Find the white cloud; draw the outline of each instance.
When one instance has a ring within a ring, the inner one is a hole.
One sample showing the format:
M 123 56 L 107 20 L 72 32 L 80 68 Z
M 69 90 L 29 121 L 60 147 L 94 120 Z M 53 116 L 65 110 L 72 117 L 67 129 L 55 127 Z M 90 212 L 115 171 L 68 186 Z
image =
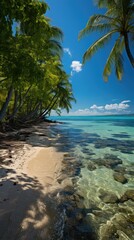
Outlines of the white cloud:
M 95 104 L 88 108 L 83 109 L 79 109 L 75 111 L 70 111 L 68 115 L 65 111 L 64 112 L 63 110 L 61 115 L 65 115 L 66 117 L 66 115 L 75 116 L 89 116 L 100 115 L 104 115 L 121 114 L 127 114 L 132 112 L 129 109 L 130 105 L 126 103 L 132 102 L 129 100 L 124 100 L 119 103 L 111 104 L 107 104 L 102 106 L 98 106 Z
M 95 115 L 105 115 L 118 114 L 125 113 L 129 113 L 131 112 L 127 109 L 131 106 L 128 103 L 132 101 L 128 100 L 124 100 L 119 103 L 109 104 L 98 106 L 96 104 L 92 105 L 88 110 L 88 108 L 84 109 L 78 109 L 78 110 L 74 112 L 70 112 L 69 116 L 70 115 L 77 115 L 75 116 L 79 115 L 81 116 L 92 115 L 90 116 Z
M 120 103 L 128 103 L 132 101 L 129 100 L 125 100 Z
M 71 52 L 69 48 L 63 48 L 64 52 L 68 54 L 70 56 L 72 56 Z
M 82 63 L 81 65 L 80 61 L 72 61 L 71 68 L 72 68 L 72 72 L 77 72 L 77 73 L 81 71 L 82 71 Z
M 129 105 L 123 102 L 126 102 L 124 101 L 120 102 L 122 103 L 116 104 L 118 103 L 112 104 L 106 104 L 105 107 L 106 110 L 114 110 L 119 111 L 124 110 L 130 107 L 129 106 Z
M 94 104 L 94 105 L 91 106 L 90 109 L 94 109 L 103 110 L 104 108 L 104 106 L 98 106 Z
M 119 103 L 109 104 L 107 104 L 103 106 L 98 106 L 95 104 L 90 107 L 90 109 L 95 110 L 101 110 L 112 111 L 110 110 L 115 111 L 113 110 L 118 111 L 127 110 L 125 109 L 129 108 L 130 105 L 128 103 L 132 101 L 129 100 L 125 100 Z

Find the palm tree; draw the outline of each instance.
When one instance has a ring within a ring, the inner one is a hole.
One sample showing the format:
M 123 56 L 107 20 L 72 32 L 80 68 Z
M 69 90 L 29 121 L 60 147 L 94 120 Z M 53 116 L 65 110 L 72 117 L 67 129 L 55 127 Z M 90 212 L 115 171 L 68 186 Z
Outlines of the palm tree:
M 132 0 L 109 0 L 111 1 L 103 0 L 96 0 L 97 2 L 98 7 L 102 8 L 106 8 L 107 10 L 105 14 L 96 14 L 90 17 L 84 29 L 80 31 L 79 35 L 79 39 L 80 39 L 84 36 L 92 32 L 97 31 L 104 33 L 101 37 L 92 44 L 83 55 L 83 63 L 89 59 L 96 53 L 99 48 L 104 47 L 106 43 L 110 40 L 113 35 L 118 36 L 113 46 L 106 62 L 106 64 L 104 68 L 103 76 L 106 81 L 108 80 L 108 77 L 111 73 L 113 64 L 115 68 L 116 75 L 119 80 L 122 78 L 123 70 L 123 58 L 122 53 L 125 47 L 125 49 L 127 54 L 130 62 L 134 68 L 134 58 L 131 53 L 129 43 L 129 39 L 134 40 L 134 1 Z
M 61 70 L 60 69 L 59 82 L 53 91 L 52 99 L 50 99 L 50 103 L 49 104 L 45 110 L 45 111 L 40 115 L 45 117 L 47 115 L 51 113 L 51 110 L 55 110 L 58 113 L 60 113 L 60 110 L 63 109 L 65 109 L 69 114 L 69 111 L 72 107 L 71 102 L 76 102 L 76 98 L 75 100 L 72 90 L 72 86 L 68 79 L 69 76 L 63 71 Z

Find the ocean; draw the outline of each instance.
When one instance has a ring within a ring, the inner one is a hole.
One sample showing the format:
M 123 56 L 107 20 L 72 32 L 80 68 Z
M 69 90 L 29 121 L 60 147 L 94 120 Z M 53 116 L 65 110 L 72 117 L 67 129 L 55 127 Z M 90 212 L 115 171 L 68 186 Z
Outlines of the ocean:
M 114 116 L 62 116 L 50 117 L 49 119 L 60 122 L 62 124 L 57 124 L 53 126 L 54 133 L 58 136 L 56 144 L 57 148 L 62 151 L 67 152 L 77 160 L 80 164 L 79 169 L 75 177 L 76 181 L 75 188 L 78 194 L 82 197 L 83 205 L 87 212 L 86 216 L 86 220 L 90 222 L 90 225 L 97 235 L 96 239 L 134 239 L 132 223 L 134 223 L 133 209 L 134 209 L 134 151 L 134 115 L 116 115 Z

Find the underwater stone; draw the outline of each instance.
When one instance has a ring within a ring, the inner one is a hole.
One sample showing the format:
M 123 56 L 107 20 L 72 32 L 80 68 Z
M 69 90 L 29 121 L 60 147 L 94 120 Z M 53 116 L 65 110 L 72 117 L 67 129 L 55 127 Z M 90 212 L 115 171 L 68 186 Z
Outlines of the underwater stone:
M 117 165 L 114 167 L 114 171 L 117 172 L 124 174 L 126 173 L 126 168 L 123 166 Z
M 129 191 L 128 189 L 120 199 L 120 202 L 124 202 L 128 200 L 130 200 L 134 201 L 134 190 L 133 189 L 129 189 Z
M 96 168 L 97 167 L 93 164 L 95 163 L 89 162 L 87 165 L 87 169 L 91 171 L 95 170 Z
M 122 160 L 118 158 L 113 158 L 113 154 L 111 158 L 109 155 L 109 158 L 102 158 L 94 159 L 94 162 L 100 166 L 104 166 L 108 168 L 112 168 L 119 164 L 122 164 Z
M 129 214 L 128 216 L 128 220 L 133 223 L 134 223 L 134 214 Z
M 123 231 L 117 230 L 118 238 L 120 240 L 131 240 Z
M 133 239 L 133 224 L 131 223 L 130 222 L 128 218 L 128 217 L 121 213 L 117 213 L 112 220 L 112 221 L 116 228 L 117 229 L 117 233 L 119 237 L 121 238 L 118 239 L 124 240 Z M 121 235 L 119 234 L 118 233 L 122 233 Z M 122 236 L 122 238 L 120 237 Z
M 102 240 L 112 240 L 113 238 L 113 240 L 117 238 L 115 238 L 116 230 L 116 229 L 114 225 L 110 222 L 107 224 L 105 224 L 101 226 L 100 231 L 100 235 L 99 233 L 100 237 L 99 239 Z
M 121 173 L 114 173 L 113 176 L 115 180 L 123 184 L 127 183 L 128 181 L 126 177 Z
M 102 189 L 100 189 L 100 193 L 99 198 L 105 203 L 117 203 L 119 199 L 117 198 L 119 197 L 115 196 L 117 195 L 111 192 L 108 192 L 107 190 L 107 192 Z

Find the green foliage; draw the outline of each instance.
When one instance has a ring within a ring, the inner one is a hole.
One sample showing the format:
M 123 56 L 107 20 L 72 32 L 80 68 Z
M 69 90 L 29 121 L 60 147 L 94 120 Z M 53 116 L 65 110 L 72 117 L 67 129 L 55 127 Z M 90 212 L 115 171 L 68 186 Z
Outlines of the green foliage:
M 71 107 L 71 102 L 74 98 L 71 90 L 71 85 L 69 82 L 69 78 L 63 69 L 61 62 L 62 51 L 61 43 L 63 36 L 62 31 L 57 27 L 51 26 L 50 21 L 45 15 L 48 8 L 48 6 L 44 1 L 34 0 L 9 0 L 11 1 L 0 0 L 0 7 L 0 26 L 1 35 L 0 42 L 0 88 L 1 92 L 0 99 L 0 117 L 1 121 L 6 118 L 10 119 L 19 118 L 28 119 L 36 116 L 37 117 L 45 110 L 50 113 L 52 109 L 66 108 L 68 112 Z M 47 110 L 54 95 L 58 96 L 56 101 Z M 61 101 L 66 90 L 66 103 Z M 9 92 L 12 86 L 13 91 L 7 99 Z M 58 90 L 63 81 L 64 88 Z M 6 114 L 8 111 L 8 117 Z

